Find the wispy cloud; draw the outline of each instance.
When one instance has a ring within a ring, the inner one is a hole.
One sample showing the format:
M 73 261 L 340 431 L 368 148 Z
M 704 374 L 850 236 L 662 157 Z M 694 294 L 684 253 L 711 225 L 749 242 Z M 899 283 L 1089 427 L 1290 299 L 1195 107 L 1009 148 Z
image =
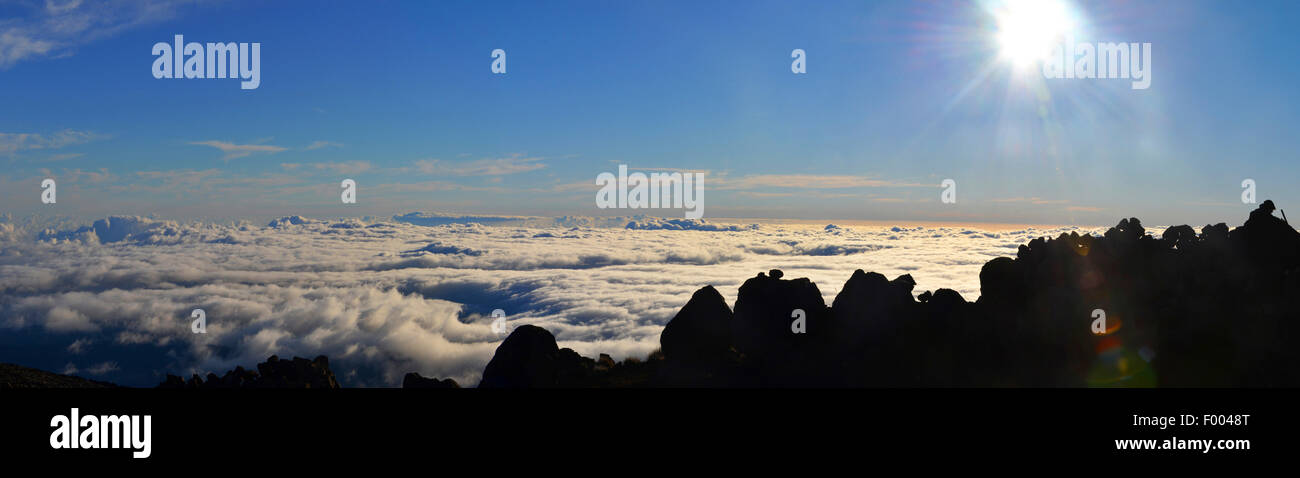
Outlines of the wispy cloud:
M 391 183 L 379 185 L 378 188 L 383 191 L 391 193 L 431 192 L 436 191 L 477 191 L 499 193 L 505 193 L 513 191 L 507 188 L 491 186 L 474 186 L 458 183 L 446 181 L 425 181 L 414 183 Z
M 63 153 L 59 154 L 52 155 L 44 160 L 51 162 L 68 160 L 75 159 L 85 155 L 82 153 Z
M 628 165 L 628 171 L 645 172 L 679 172 L 684 174 L 687 173 L 703 173 L 707 174 L 711 173 L 711 170 L 703 169 L 680 168 L 662 167 L 651 167 L 653 168 L 637 167 L 632 165 Z M 615 160 L 608 160 L 609 163 L 621 165 L 625 163 L 621 161 Z
M 795 195 L 788 190 L 800 189 L 807 190 L 819 190 L 881 188 L 936 187 L 937 184 L 921 183 L 873 178 L 865 176 L 849 175 L 772 174 L 732 177 L 724 172 L 714 173 L 707 170 L 699 170 L 668 168 L 628 168 L 629 172 L 664 172 L 703 173 L 708 190 L 737 191 L 742 195 L 750 197 L 789 197 Z M 543 190 L 553 192 L 595 191 L 600 187 L 594 180 L 559 184 Z M 826 198 L 858 196 L 857 194 L 841 193 L 814 193 L 817 197 Z
M 112 361 L 104 362 L 87 369 L 86 372 L 92 375 L 103 375 L 120 370 L 120 368 L 116 362 Z
M 1069 201 L 1060 199 L 1056 200 L 1043 199 L 1038 197 L 1014 197 L 1012 198 L 1001 198 L 991 199 L 990 202 L 999 203 L 1026 203 L 1038 205 L 1065 204 Z
M 108 136 L 92 132 L 68 129 L 49 134 L 29 133 L 0 133 L 0 154 L 11 154 L 28 150 L 53 150 L 106 138 Z
M 514 174 L 532 171 L 544 168 L 545 164 L 541 162 L 542 158 L 511 156 L 511 157 L 465 161 L 446 161 L 435 159 L 417 160 L 414 164 L 415 170 L 422 173 L 443 176 L 485 176 Z
M 56 177 L 63 181 L 70 183 L 87 183 L 94 184 L 114 181 L 119 177 L 109 172 L 108 168 L 99 168 L 98 170 L 68 169 L 64 168 L 57 174 L 50 169 L 42 168 L 40 171 L 44 177 Z
M 187 0 L 124 0 L 111 2 L 71 0 L 46 0 L 42 6 L 33 2 L 20 2 L 11 10 L 21 12 L 13 18 L 0 22 L 0 69 L 6 69 L 21 61 L 37 58 L 70 56 L 76 47 L 109 37 L 138 26 L 162 21 L 175 17 L 180 6 L 194 2 Z
M 722 175 L 712 178 L 705 177 L 710 188 L 722 190 L 746 190 L 784 188 L 813 189 L 873 188 L 884 187 L 928 187 L 937 185 L 906 182 L 853 175 L 771 174 L 751 175 L 733 178 Z
M 288 150 L 288 148 L 270 145 L 254 144 L 237 144 L 225 141 L 211 140 L 206 141 L 192 142 L 189 144 L 213 147 L 222 151 L 226 155 L 221 159 L 226 160 L 245 157 L 257 153 L 272 154 Z
M 195 189 L 204 182 L 213 178 L 219 175 L 220 171 L 212 169 L 198 171 L 192 170 L 148 171 L 141 171 L 136 173 L 137 176 L 148 181 L 160 183 L 165 188 L 170 190 L 175 189 Z
M 295 171 L 305 175 L 313 170 L 320 171 L 328 171 L 338 174 L 355 174 L 371 170 L 373 166 L 372 162 L 361 160 L 356 160 L 352 161 L 309 163 L 281 163 L 280 166 L 284 171 Z
M 747 191 L 743 191 L 736 194 L 745 197 L 765 198 L 782 197 L 780 198 L 789 197 L 793 197 L 795 193 L 783 192 L 765 192 Z
M 326 170 L 331 171 L 337 174 L 354 174 L 364 172 L 370 170 L 372 166 L 371 162 L 360 160 L 355 161 L 316 163 L 311 165 L 318 170 Z
M 93 345 L 94 339 L 82 338 L 76 340 L 65 349 L 72 354 L 81 354 L 85 352 L 88 346 Z
M 315 141 L 310 144 L 303 149 L 306 150 L 316 150 L 325 148 L 336 147 L 341 147 L 345 146 L 341 143 L 327 141 Z

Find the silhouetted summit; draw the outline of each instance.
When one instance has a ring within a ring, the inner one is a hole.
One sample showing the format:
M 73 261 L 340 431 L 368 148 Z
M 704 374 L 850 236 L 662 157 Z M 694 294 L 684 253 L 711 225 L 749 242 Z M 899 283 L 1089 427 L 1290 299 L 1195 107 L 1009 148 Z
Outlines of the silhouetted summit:
M 973 304 L 948 288 L 912 296 L 916 282 L 907 274 L 891 280 L 876 272 L 855 271 L 828 308 L 815 284 L 806 278 L 786 279 L 779 269 L 757 275 L 741 285 L 733 311 L 711 285 L 700 289 L 663 329 L 660 351 L 644 361 L 630 359 L 595 374 L 594 361 L 557 347 L 549 332 L 533 326 L 520 327 L 504 341 L 485 371 L 482 386 L 536 387 L 573 386 L 834 386 L 1300 386 L 1300 348 L 1292 344 L 1300 326 L 1300 233 L 1275 215 L 1272 201 L 1265 201 L 1242 226 L 1230 231 L 1225 224 L 1205 225 L 1198 234 L 1189 225 L 1170 227 L 1158 238 L 1148 235 L 1138 218 L 1124 219 L 1099 237 L 1074 233 L 1035 239 L 1020 247 L 1015 258 L 1003 257 L 988 261 L 980 271 L 981 297 Z M 1104 315 L 1105 330 L 1094 334 L 1093 323 Z

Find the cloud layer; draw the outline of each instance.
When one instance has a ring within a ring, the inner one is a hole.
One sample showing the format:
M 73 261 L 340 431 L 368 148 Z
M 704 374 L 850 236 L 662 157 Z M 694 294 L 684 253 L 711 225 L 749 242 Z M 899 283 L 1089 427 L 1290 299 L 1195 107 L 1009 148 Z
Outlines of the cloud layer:
M 1014 255 L 1019 244 L 1075 228 L 1000 230 L 955 227 L 756 225 L 630 229 L 626 224 L 662 224 L 642 218 L 462 218 L 446 215 L 415 213 L 381 221 L 286 218 L 267 225 L 185 223 L 116 216 L 80 228 L 0 221 L 0 323 L 9 353 L 0 359 L 55 370 L 73 370 L 130 385 L 155 385 L 165 373 L 202 373 L 252 365 L 271 355 L 327 355 L 344 386 L 397 386 L 406 371 L 453 379 L 472 386 L 502 338 L 490 331 L 491 310 L 504 309 L 512 325 L 533 324 L 552 330 L 561 344 L 585 355 L 643 356 L 656 348 L 662 327 L 700 286 L 714 285 L 731 303 L 741 282 L 761 271 L 779 267 L 790 277 L 811 277 L 829 302 L 855 269 L 915 277 L 920 291 L 951 287 L 971 301 L 978 296 L 978 269 L 992 257 Z M 200 308 L 207 313 L 207 335 L 190 333 L 191 310 Z

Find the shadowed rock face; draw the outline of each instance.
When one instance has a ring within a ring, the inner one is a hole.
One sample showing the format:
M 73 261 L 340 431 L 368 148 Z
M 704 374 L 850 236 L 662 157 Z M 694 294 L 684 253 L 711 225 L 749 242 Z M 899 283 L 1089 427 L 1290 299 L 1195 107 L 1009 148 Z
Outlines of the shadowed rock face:
M 312 360 L 296 357 L 291 360 L 282 360 L 273 354 L 266 362 L 258 363 L 256 372 L 237 367 L 220 377 L 211 372 L 202 380 L 196 373 L 188 381 L 178 376 L 168 374 L 165 381 L 157 387 L 163 388 L 217 389 L 230 388 L 290 388 L 335 389 L 340 388 L 325 356 L 319 356 Z
M 664 329 L 661 350 L 643 362 L 630 360 L 593 374 L 584 357 L 561 359 L 551 334 L 535 327 L 518 329 L 501 346 L 484 374 L 484 386 L 855 386 L 1190 386 L 1239 387 L 1300 386 L 1300 348 L 1290 342 L 1300 335 L 1300 233 L 1273 215 L 1268 202 L 1242 226 L 1230 231 L 1225 224 L 1205 225 L 1198 236 L 1190 226 L 1169 227 L 1158 239 L 1148 235 L 1138 218 L 1123 219 L 1100 238 L 1072 233 L 1022 244 L 1015 258 L 995 258 L 980 270 L 981 298 L 972 304 L 948 288 L 913 296 L 914 281 L 907 275 L 890 280 L 879 274 L 856 270 L 828 308 L 815 285 L 806 279 L 786 280 L 777 269 L 747 280 L 740 288 L 733 312 L 713 287 L 702 287 Z M 806 333 L 792 332 L 795 309 L 804 311 Z M 1105 333 L 1093 334 L 1094 321 L 1104 312 Z M 557 377 L 583 377 L 568 382 Z

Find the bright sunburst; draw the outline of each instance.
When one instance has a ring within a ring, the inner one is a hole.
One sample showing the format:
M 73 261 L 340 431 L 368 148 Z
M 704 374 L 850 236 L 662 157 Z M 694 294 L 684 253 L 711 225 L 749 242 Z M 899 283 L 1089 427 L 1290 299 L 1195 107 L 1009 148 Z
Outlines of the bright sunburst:
M 1001 56 L 1018 68 L 1025 68 L 1048 56 L 1052 50 L 1074 26 L 1074 19 L 1067 4 L 1062 0 L 1005 0 L 995 12 L 997 28 L 997 35 Z

